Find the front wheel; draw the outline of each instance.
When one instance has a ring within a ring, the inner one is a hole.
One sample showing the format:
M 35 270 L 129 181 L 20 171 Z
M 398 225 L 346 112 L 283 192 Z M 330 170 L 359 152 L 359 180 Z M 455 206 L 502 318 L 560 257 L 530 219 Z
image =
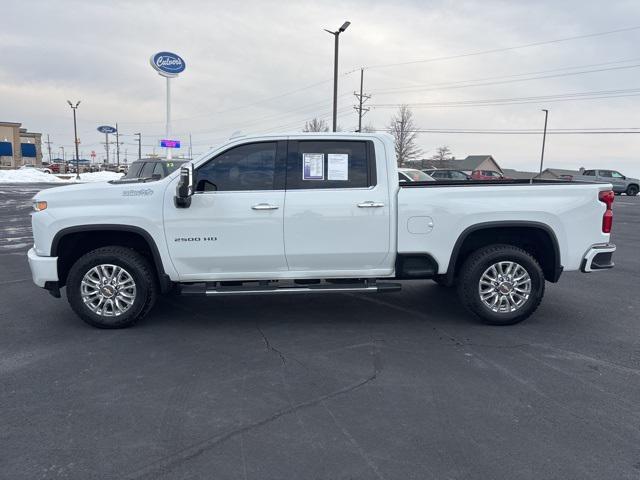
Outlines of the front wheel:
M 485 323 L 495 325 L 511 325 L 526 319 L 537 309 L 544 295 L 545 283 L 544 275 L 538 261 L 526 251 L 512 245 L 492 245 L 478 250 L 470 255 L 463 264 L 458 285 L 458 292 L 461 300 L 467 309 L 480 317 Z
M 86 323 L 99 328 L 124 328 L 130 326 L 145 315 L 155 303 L 157 292 L 157 285 L 153 269 L 145 257 L 131 249 L 117 246 L 96 249 L 86 254 L 76 261 L 70 270 L 67 279 L 67 297 L 72 308 Z
M 626 191 L 626 194 L 629 196 L 635 196 L 638 194 L 639 190 L 639 189 L 638 185 L 629 185 Z

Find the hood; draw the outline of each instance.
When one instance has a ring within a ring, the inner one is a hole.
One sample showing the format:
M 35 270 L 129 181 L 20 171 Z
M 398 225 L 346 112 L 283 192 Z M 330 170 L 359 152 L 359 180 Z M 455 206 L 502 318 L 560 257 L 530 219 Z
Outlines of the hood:
M 123 199 L 127 197 L 150 197 L 158 195 L 162 195 L 168 183 L 166 178 L 154 182 L 138 183 L 120 183 L 98 182 L 71 185 L 51 188 L 38 192 L 33 198 L 34 201 L 45 201 L 49 204 L 49 208 L 59 205 L 65 205 L 83 203 L 99 204 L 103 202 L 108 203 L 118 199 Z

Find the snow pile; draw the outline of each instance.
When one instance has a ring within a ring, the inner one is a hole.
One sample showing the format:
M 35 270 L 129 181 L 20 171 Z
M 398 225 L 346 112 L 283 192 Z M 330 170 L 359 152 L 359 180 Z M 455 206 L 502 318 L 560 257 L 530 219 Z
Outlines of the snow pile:
M 48 174 L 35 169 L 20 169 L 18 170 L 0 170 L 0 183 L 61 183 L 65 181 L 52 174 Z
M 76 183 L 103 182 L 120 179 L 124 174 L 107 171 L 84 173 L 80 173 L 80 180 L 76 180 L 76 174 L 66 174 L 59 177 L 55 174 L 48 174 L 35 169 L 19 169 L 15 170 L 0 170 L 0 183 Z
M 120 179 L 123 175 L 123 173 L 112 172 L 108 171 L 99 171 L 101 172 L 81 173 L 80 176 L 80 182 L 102 182 Z M 75 174 L 71 180 L 71 181 L 75 181 Z

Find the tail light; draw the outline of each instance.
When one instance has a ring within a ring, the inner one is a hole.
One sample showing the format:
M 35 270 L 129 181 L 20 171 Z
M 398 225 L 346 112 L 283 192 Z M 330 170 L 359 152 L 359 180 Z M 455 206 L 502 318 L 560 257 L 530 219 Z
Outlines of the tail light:
M 600 191 L 599 194 L 599 200 L 606 205 L 606 210 L 603 216 L 602 225 L 602 233 L 610 233 L 612 228 L 613 218 L 613 214 L 612 207 L 614 200 L 615 196 L 613 191 Z

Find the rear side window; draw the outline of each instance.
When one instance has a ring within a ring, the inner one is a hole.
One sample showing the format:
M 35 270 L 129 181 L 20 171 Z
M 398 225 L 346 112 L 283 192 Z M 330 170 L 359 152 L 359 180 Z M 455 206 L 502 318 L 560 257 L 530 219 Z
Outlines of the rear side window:
M 277 142 L 260 142 L 234 147 L 218 155 L 197 170 L 196 175 L 196 191 L 202 192 L 207 191 L 235 191 L 258 190 L 273 190 L 276 165 Z
M 316 140 L 318 141 L 290 141 L 287 165 L 286 189 L 347 188 L 366 188 L 376 184 L 374 142 L 366 141 Z
M 152 175 L 159 175 L 161 178 L 164 177 L 164 172 L 163 165 L 159 162 L 157 162 L 154 167 L 154 169 Z
M 586 176 L 595 176 L 594 174 L 594 170 L 587 170 L 585 171 L 584 171 L 583 175 Z
M 128 169 L 127 174 L 122 178 L 138 178 L 144 163 L 145 162 L 133 162 Z
M 146 162 L 143 167 L 139 176 L 141 178 L 151 178 L 156 164 L 155 162 Z

